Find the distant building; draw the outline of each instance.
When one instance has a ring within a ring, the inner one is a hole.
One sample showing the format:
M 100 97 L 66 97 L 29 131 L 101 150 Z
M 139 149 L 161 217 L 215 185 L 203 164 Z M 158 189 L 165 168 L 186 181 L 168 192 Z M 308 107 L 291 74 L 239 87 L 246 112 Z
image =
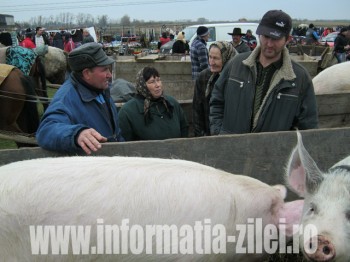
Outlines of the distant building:
M 1 14 L 0 15 L 0 43 L 6 46 L 16 46 L 18 45 L 18 41 L 17 36 L 16 27 L 13 15 Z
M 14 26 L 15 24 L 14 17 L 13 15 L 1 14 L 0 15 L 0 27 L 5 28 L 8 26 Z

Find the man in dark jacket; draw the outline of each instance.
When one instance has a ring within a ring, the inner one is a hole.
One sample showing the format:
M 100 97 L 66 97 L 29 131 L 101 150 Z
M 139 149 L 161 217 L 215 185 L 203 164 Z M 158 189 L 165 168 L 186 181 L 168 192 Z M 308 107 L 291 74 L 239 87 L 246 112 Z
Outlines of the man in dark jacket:
M 232 36 L 232 41 L 230 42 L 236 50 L 238 53 L 242 53 L 251 51 L 251 50 L 247 43 L 242 39 L 245 35 L 246 34 L 242 33 L 241 28 L 234 28 L 232 33 L 227 33 Z
M 350 50 L 350 45 L 348 44 L 348 40 L 346 36 L 348 31 L 348 28 L 346 27 L 342 27 L 344 28 L 341 28 L 340 32 L 335 39 L 334 44 L 334 49 L 335 55 L 338 61 L 338 63 L 341 63 L 346 61 L 346 51 Z
M 106 142 L 111 142 L 124 141 L 119 125 L 117 109 L 110 96 L 109 88 L 112 76 L 111 71 L 111 66 L 115 61 L 107 56 L 98 43 L 93 42 L 82 45 L 68 54 L 68 62 L 72 72 L 69 78 L 63 84 L 56 93 L 48 108 L 45 112 L 41 120 L 36 136 L 39 146 L 49 150 L 61 152 L 80 153 L 84 151 L 87 155 L 101 148 L 101 143 Z
M 316 44 L 319 40 L 320 38 L 315 29 L 315 27 L 312 23 L 308 25 L 310 26 L 309 27 L 307 31 L 306 32 L 306 44 L 309 45 Z
M 62 31 L 60 32 L 56 32 L 53 37 L 53 47 L 59 48 L 63 50 L 64 48 L 63 38 L 64 32 Z
M 85 44 L 90 42 L 94 42 L 94 39 L 90 34 L 89 30 L 86 27 L 83 31 L 83 39 L 82 44 Z
M 279 10 L 271 10 L 264 15 L 258 27 L 256 32 L 260 40 L 260 45 L 251 52 L 239 54 L 232 59 L 226 66 L 215 84 L 210 101 L 210 127 L 212 135 L 234 133 L 284 131 L 296 129 L 304 129 L 317 128 L 318 124 L 317 106 L 312 81 L 310 76 L 304 67 L 291 60 L 286 44 L 291 40 L 290 32 L 292 27 L 292 21 L 289 15 Z

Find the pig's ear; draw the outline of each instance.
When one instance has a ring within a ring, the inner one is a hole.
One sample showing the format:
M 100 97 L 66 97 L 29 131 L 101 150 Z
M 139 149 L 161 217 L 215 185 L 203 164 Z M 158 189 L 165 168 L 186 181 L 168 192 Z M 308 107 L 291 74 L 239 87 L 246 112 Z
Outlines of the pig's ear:
M 289 159 L 286 172 L 287 180 L 289 187 L 294 191 L 300 196 L 305 196 L 306 192 L 312 193 L 317 190 L 318 186 L 323 179 L 323 176 L 321 172 L 314 161 L 306 150 L 303 144 L 301 135 L 299 131 L 297 131 L 298 143 L 294 149 Z

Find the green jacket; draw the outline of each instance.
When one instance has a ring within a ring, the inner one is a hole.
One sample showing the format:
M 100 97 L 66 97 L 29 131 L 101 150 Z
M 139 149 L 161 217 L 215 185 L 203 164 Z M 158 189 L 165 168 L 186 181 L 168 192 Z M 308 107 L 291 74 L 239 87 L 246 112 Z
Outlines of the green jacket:
M 252 115 L 254 101 L 256 77 L 257 72 L 256 65 L 256 61 L 260 52 L 259 46 L 251 53 L 247 52 L 235 56 L 225 67 L 215 84 L 210 101 L 210 126 L 211 134 L 215 135 L 219 134 L 261 132 L 284 131 L 292 130 L 297 128 L 301 130 L 306 129 L 318 128 L 318 115 L 315 94 L 311 78 L 306 69 L 295 61 L 291 60 L 287 47 L 283 51 L 283 64 L 281 68 L 275 72 L 266 95 L 259 110 L 253 120 Z
M 122 132 L 126 141 L 143 140 L 160 140 L 172 138 L 188 137 L 188 124 L 184 113 L 180 105 L 173 97 L 165 96 L 165 97 L 173 108 L 173 113 L 171 119 L 168 115 L 165 106 L 161 101 L 152 103 L 150 109 L 150 113 L 152 119 L 148 125 L 145 124 L 144 117 L 144 99 L 139 96 L 136 96 L 123 105 L 120 109 L 119 114 L 119 121 Z

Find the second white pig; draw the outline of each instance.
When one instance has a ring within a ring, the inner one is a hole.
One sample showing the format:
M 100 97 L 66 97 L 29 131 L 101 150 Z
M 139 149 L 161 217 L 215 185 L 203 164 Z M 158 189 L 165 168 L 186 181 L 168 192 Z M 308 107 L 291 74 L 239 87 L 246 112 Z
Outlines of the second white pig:
M 300 133 L 298 133 L 298 145 L 293 151 L 288 164 L 287 171 L 287 179 L 292 190 L 301 196 L 305 198 L 303 212 L 302 224 L 305 229 L 309 224 L 315 228 L 300 235 L 300 245 L 305 255 L 309 260 L 316 261 L 350 261 L 350 251 L 349 253 L 350 241 L 350 156 L 339 162 L 325 172 L 321 172 L 314 161 L 304 147 Z

